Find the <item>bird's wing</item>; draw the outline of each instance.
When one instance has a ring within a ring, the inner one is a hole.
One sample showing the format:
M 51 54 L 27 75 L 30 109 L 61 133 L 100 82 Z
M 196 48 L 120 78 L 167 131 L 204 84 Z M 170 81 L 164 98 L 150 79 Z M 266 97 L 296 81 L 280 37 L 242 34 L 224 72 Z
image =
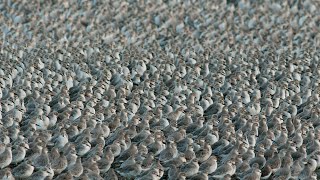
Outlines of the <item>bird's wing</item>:
M 216 172 L 215 170 L 214 175 L 221 175 L 225 174 L 228 170 L 228 166 L 226 165 L 224 165 L 216 169 Z

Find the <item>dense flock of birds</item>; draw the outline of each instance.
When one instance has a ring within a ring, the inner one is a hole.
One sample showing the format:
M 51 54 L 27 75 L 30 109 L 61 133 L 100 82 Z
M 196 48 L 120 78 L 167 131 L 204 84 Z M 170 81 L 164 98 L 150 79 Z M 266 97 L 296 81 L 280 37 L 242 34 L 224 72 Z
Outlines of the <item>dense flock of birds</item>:
M 84 0 L 18 1 L 5 0 L 0 3 L 1 40 L 0 65 L 0 129 L 0 179 L 6 180 L 21 179 L 39 180 L 48 179 L 115 180 L 127 179 L 150 180 L 165 179 L 176 180 L 239 179 L 243 180 L 272 179 L 315 180 L 320 166 L 320 106 L 319 102 L 320 86 L 320 26 L 320 2 L 315 0 L 257 1 L 164 0 L 132 0 L 124 1 Z

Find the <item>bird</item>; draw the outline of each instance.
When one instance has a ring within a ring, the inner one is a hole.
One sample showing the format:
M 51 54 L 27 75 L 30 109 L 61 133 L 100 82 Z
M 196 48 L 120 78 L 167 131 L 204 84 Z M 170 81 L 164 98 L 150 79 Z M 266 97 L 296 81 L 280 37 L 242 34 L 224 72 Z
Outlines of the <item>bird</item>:
M 117 180 L 118 178 L 117 174 L 115 173 L 114 169 L 110 168 L 106 174 L 105 177 L 107 177 L 111 180 Z
M 77 154 L 80 156 L 82 156 L 89 152 L 91 148 L 91 144 L 89 143 L 87 138 L 86 138 L 87 140 L 84 140 L 77 145 L 76 148 Z
M 159 173 L 156 169 L 152 169 L 152 170 L 148 172 L 148 173 L 143 176 L 142 176 L 139 178 L 137 179 L 159 179 L 162 177 L 159 177 Z
M 216 102 L 211 105 L 206 109 L 205 108 L 204 115 L 206 116 L 210 116 L 214 114 L 218 114 L 221 113 L 222 109 L 224 106 L 222 102 L 222 101 L 220 102 Z
M 97 161 L 98 167 L 99 165 L 100 172 L 105 173 L 109 170 L 114 160 L 114 158 L 111 152 L 108 152 L 111 154 L 109 155 L 106 154 L 104 158 L 103 156 L 100 160 Z
M 61 152 L 60 156 L 53 161 L 49 162 L 51 163 L 51 166 L 55 173 L 60 174 L 63 170 L 67 168 L 68 164 L 68 162 L 66 156 L 64 156 Z
M 314 159 L 310 158 L 311 159 L 307 159 L 306 162 L 303 163 L 307 163 L 306 164 L 301 172 L 298 177 L 300 179 L 304 179 L 310 177 L 316 168 L 316 161 Z
M 142 1 L 111 1 L 84 1 L 42 2 L 30 3 L 26 1 L 15 3 L 10 1 L 0 4 L 0 26 L 2 31 L 0 53 L 0 174 L 3 179 L 125 179 L 317 179 L 317 168 L 320 164 L 319 147 L 319 91 L 319 33 L 318 2 L 309 0 L 276 2 L 262 1 L 227 1 L 157 1 L 153 3 Z M 19 175 L 18 167 L 30 170 Z
M 194 146 L 193 145 L 189 145 L 188 149 L 184 152 L 184 155 L 187 161 L 191 160 L 196 158 L 196 155 L 194 151 Z
M 10 165 L 10 162 L 11 164 L 13 158 L 12 155 L 11 144 L 8 144 L 5 149 L 3 153 L 0 154 L 0 168 L 3 169 L 9 165 Z
M 140 174 L 142 170 L 141 165 L 142 164 L 138 161 L 137 163 L 131 165 L 125 166 L 127 167 L 117 169 L 117 172 L 121 175 L 125 177 L 135 177 Z
M 33 174 L 34 170 L 35 169 L 30 160 L 28 160 L 21 163 L 17 166 L 18 167 L 13 168 L 12 173 L 15 178 L 27 178 Z
M 76 161 L 74 164 L 71 164 L 67 166 L 67 170 L 71 173 L 72 176 L 77 178 L 78 177 L 83 173 L 83 166 L 81 160 L 81 159 L 82 158 L 78 157 L 77 156 Z
M 200 164 L 199 171 L 204 172 L 202 173 L 212 174 L 216 170 L 218 166 L 216 165 L 218 165 L 217 162 L 217 157 L 213 155 L 214 156 L 210 156 L 207 160 Z
M 30 149 L 29 148 L 29 145 L 25 143 L 21 143 L 20 145 L 16 147 L 17 148 L 13 150 L 12 153 L 12 162 L 10 163 L 14 163 L 16 164 L 24 160 L 24 159 L 26 155 L 26 150 Z
M 137 154 L 138 150 L 138 149 L 136 145 L 137 144 L 131 144 L 129 148 L 122 152 L 119 156 L 120 157 L 117 157 L 118 160 L 123 162 L 124 161 L 128 159 L 130 157 L 136 154 Z
M 269 166 L 272 170 L 274 172 L 278 170 L 281 166 L 281 162 L 282 164 L 281 160 L 282 156 L 280 156 L 280 153 L 275 153 L 273 157 L 269 157 L 267 161 L 266 160 L 266 165 L 270 165 Z
M 49 151 L 45 148 L 42 148 L 42 149 L 39 155 L 36 156 L 32 161 L 32 163 L 35 168 L 46 167 L 48 164 L 49 166 L 50 161 L 49 163 L 49 157 L 47 153 Z
M 51 173 L 49 168 L 47 167 L 41 167 L 39 170 L 33 173 L 31 173 L 33 174 L 26 179 L 44 179 L 50 175 L 50 173 Z
M 212 173 L 211 177 L 217 178 L 221 178 L 220 179 L 224 177 L 224 176 L 228 174 L 228 175 L 232 176 L 235 172 L 236 171 L 235 162 L 232 160 L 228 160 L 230 161 L 224 162 L 226 163 L 220 166 Z
M 212 149 L 210 145 L 206 143 L 204 143 L 202 148 L 199 150 L 195 152 L 195 154 L 197 158 L 201 163 L 205 161 L 210 157 L 212 153 Z
M 254 158 L 250 160 L 250 165 L 255 164 L 253 163 L 258 163 L 260 168 L 264 167 L 265 163 L 266 165 L 266 160 L 264 156 L 264 153 L 261 149 L 260 151 L 256 153 L 256 157 L 254 157 Z
M 162 153 L 159 154 L 159 160 L 162 161 L 167 161 L 176 157 L 177 157 L 178 153 L 178 151 L 176 145 L 173 141 L 170 141 L 164 150 L 160 152 Z
M 0 172 L 0 177 L 3 179 L 8 179 L 12 180 L 15 179 L 12 174 L 11 171 L 11 169 L 9 168 L 4 168 L 6 169 L 2 169 Z
M 245 179 L 249 179 L 247 180 L 252 179 L 260 179 L 261 177 L 261 170 L 257 168 L 256 168 L 252 170 L 253 171 L 242 178 Z
M 135 156 L 131 156 L 127 159 L 122 163 L 121 162 L 120 168 L 123 168 L 129 165 L 134 165 L 136 162 L 136 157 Z
M 147 146 L 148 147 L 148 151 L 152 153 L 154 153 L 154 155 L 158 155 L 159 154 L 164 150 L 166 146 L 163 142 L 163 140 L 160 136 L 159 138 L 155 138 L 155 142 L 152 143 Z
M 175 158 L 170 160 L 163 164 L 164 167 L 166 168 L 170 168 L 171 164 L 173 164 L 178 167 L 182 165 L 186 162 L 187 162 L 186 157 L 185 159 L 185 155 L 184 153 L 180 153 L 178 157 Z
M 205 173 L 199 173 L 195 175 L 190 178 L 191 179 L 198 179 L 207 180 L 208 179 L 208 175 Z
M 296 160 L 296 162 L 295 160 L 291 168 L 291 177 L 296 178 L 297 178 L 300 173 L 301 173 L 304 168 L 304 162 L 300 160 Z
M 275 173 L 273 176 L 273 178 L 283 178 L 287 179 L 291 177 L 291 174 L 290 167 L 289 167 L 286 165 L 285 165 L 277 171 Z
M 57 176 L 56 179 L 73 179 L 73 178 L 70 172 L 65 172 L 67 173 L 63 173 Z
M 181 165 L 180 172 L 185 173 L 185 176 L 188 177 L 192 176 L 198 173 L 199 169 L 198 159 L 196 158 L 194 159 L 193 159 L 188 163 L 182 166 Z
M 169 174 L 167 175 L 169 179 L 173 179 L 177 177 L 178 176 L 180 172 L 179 173 L 178 167 L 177 167 L 173 164 L 168 165 L 170 166 L 170 167 L 167 173 Z
M 261 179 L 267 179 L 271 176 L 272 172 L 272 170 L 270 166 L 271 165 L 266 164 L 268 165 L 265 165 L 261 171 Z

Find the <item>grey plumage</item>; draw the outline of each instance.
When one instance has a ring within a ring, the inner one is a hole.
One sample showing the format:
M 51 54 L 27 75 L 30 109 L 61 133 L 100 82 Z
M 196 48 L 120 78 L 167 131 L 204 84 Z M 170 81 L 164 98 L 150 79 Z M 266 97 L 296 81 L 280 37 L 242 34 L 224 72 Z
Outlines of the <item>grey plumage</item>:
M 320 164 L 319 95 L 320 91 L 319 50 L 319 33 L 318 2 L 313 0 L 295 1 L 209 1 L 95 1 L 52 1 L 46 3 L 41 1 L 0 2 L 0 24 L 2 32 L 0 48 L 0 179 L 142 179 L 282 179 L 317 179 L 316 171 Z M 27 171 L 19 172 L 24 167 Z

